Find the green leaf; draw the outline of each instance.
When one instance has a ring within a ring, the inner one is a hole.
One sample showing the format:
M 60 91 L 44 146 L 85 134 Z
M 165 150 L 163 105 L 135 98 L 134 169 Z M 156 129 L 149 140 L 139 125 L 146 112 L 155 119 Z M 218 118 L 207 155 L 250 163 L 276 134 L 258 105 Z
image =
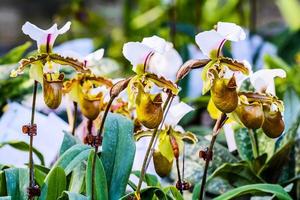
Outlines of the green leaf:
M 297 19 L 300 19 L 300 15 L 299 11 L 300 9 L 300 5 L 299 1 L 295 0 L 288 0 L 290 1 L 282 0 L 277 0 L 276 2 L 281 13 L 286 22 L 292 30 L 298 30 L 300 27 L 300 21 Z
M 6 54 L 2 57 L 0 59 L 0 65 L 4 64 L 15 63 L 19 62 L 22 59 L 23 55 L 27 49 L 31 46 L 31 42 L 27 42 L 19 46 L 14 48 L 11 50 Z
M 166 187 L 162 190 L 164 191 L 166 195 L 171 196 L 174 198 L 172 199 L 180 200 L 184 200 L 182 195 L 180 193 L 178 189 L 174 186 L 170 186 Z
M 226 163 L 221 166 L 213 172 L 211 176 L 207 179 L 208 182 L 212 179 L 216 177 L 220 177 L 226 180 L 231 184 L 236 187 L 239 187 L 245 185 L 256 183 L 263 183 L 264 181 L 255 174 L 250 167 L 248 162 L 244 161 L 242 161 L 238 163 Z
M 77 193 L 72 192 L 64 191 L 61 197 L 58 198 L 58 200 L 88 200 L 88 198 L 87 197 Z
M 275 148 L 275 142 L 277 141 L 265 135 L 262 129 L 257 129 L 255 131 L 257 135 L 257 141 L 259 141 L 258 143 L 259 155 L 266 153 L 268 157 L 268 159 L 274 154 Z
M 288 162 L 288 156 L 293 145 L 293 143 L 291 142 L 289 143 L 288 143 L 281 148 L 268 160 L 262 168 L 259 173 L 259 175 L 267 181 L 271 183 L 276 183 L 282 171 L 282 167 Z
M 19 141 L 9 141 L 1 143 L 0 144 L 0 148 L 6 145 L 8 145 L 14 148 L 22 151 L 27 151 L 28 153 L 29 149 L 29 144 L 25 143 L 27 142 Z M 44 158 L 41 152 L 40 152 L 35 148 L 33 146 L 33 152 L 39 159 L 42 165 L 46 164 L 44 162 Z
M 57 167 L 58 166 L 64 169 L 66 175 L 69 175 L 73 169 L 79 165 L 83 160 L 87 160 L 89 154 L 92 148 L 86 145 L 78 144 L 73 146 L 64 153 L 57 161 L 54 165 L 53 168 Z
M 239 128 L 235 133 L 234 135 L 237 147 L 238 153 L 242 160 L 253 160 L 254 157 L 253 156 L 251 141 L 251 140 L 248 133 L 248 129 L 244 128 Z
M 86 165 L 82 162 L 77 167 L 76 166 L 72 172 L 71 179 L 69 184 L 69 188 L 68 191 L 78 193 L 82 193 L 84 189 L 85 181 L 84 182 L 85 177 L 86 169 L 85 171 Z
M 105 123 L 104 130 L 103 143 L 101 156 L 101 160 L 103 164 L 106 173 L 107 183 L 109 190 L 109 199 L 118 199 L 124 194 L 128 181 L 133 163 L 135 152 L 135 142 L 133 136 L 133 123 L 122 115 L 109 113 Z
M 148 186 L 160 186 L 160 184 L 156 175 L 154 175 L 146 173 L 143 180 L 147 185 Z M 132 175 L 133 173 L 136 177 L 140 178 L 140 176 L 141 172 L 139 171 L 132 171 Z
M 287 130 L 292 126 L 295 121 L 299 120 L 298 115 L 299 115 L 300 107 L 300 100 L 297 94 L 292 88 L 288 88 L 284 94 L 284 96 L 283 101 L 285 106 L 284 113 L 285 130 Z
M 4 170 L 6 179 L 6 185 L 7 195 L 12 197 L 10 198 L 14 199 L 23 200 L 27 200 L 27 193 L 26 193 L 29 182 L 28 170 L 27 169 L 19 168 L 10 168 Z
M 234 199 L 242 195 L 249 194 L 253 194 L 259 192 L 270 193 L 275 195 L 278 199 L 283 200 L 292 200 L 292 199 L 288 193 L 279 185 L 273 184 L 250 184 L 252 185 L 247 185 L 236 188 L 227 192 L 222 195 L 221 195 L 216 198 L 213 199 L 216 200 L 225 200 Z
M 163 190 L 159 187 L 155 187 L 151 186 L 153 187 L 148 187 L 141 190 L 141 196 L 140 196 L 142 200 L 153 200 L 154 196 L 155 197 L 160 200 L 168 200 L 167 196 Z M 135 196 L 135 193 L 133 192 L 130 193 L 120 198 L 120 200 L 125 200 L 130 199 Z
M 35 181 L 36 181 L 38 185 L 43 185 L 45 179 L 50 170 L 50 169 L 47 168 L 43 166 L 39 165 L 34 165 Z
M 61 196 L 62 192 L 66 189 L 66 176 L 63 168 L 59 167 L 54 167 L 47 176 L 41 190 L 41 195 L 39 198 L 39 200 L 52 200 L 56 199 Z
M 75 137 L 69 133 L 65 131 L 62 132 L 64 132 L 64 136 L 62 144 L 60 148 L 59 154 L 60 156 L 66 151 L 73 146 L 78 143 L 77 139 L 75 138 L 77 137 Z
M 108 191 L 106 177 L 104 168 L 98 156 L 96 156 L 95 167 L 95 173 L 94 177 L 95 181 L 95 188 L 94 186 L 95 192 L 95 200 L 108 200 Z M 92 168 L 93 158 L 95 154 L 95 152 L 96 151 L 92 150 L 89 155 L 87 167 L 86 172 L 86 195 L 89 197 L 91 197 L 92 193 Z M 118 169 L 121 170 L 121 169 L 122 168 Z

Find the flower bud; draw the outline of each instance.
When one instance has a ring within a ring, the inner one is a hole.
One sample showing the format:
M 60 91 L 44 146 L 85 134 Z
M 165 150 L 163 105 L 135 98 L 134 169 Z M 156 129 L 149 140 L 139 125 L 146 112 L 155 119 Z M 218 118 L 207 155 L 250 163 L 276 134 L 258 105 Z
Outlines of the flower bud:
M 141 91 L 138 98 L 136 109 L 137 115 L 137 119 L 146 127 L 150 129 L 152 129 L 158 127 L 162 120 L 163 115 L 163 111 L 161 106 L 162 102 L 161 96 L 162 95 L 158 94 L 151 98 L 151 94 L 146 93 L 143 91 Z
M 114 84 L 111 88 L 110 93 L 110 97 L 112 98 L 116 97 L 127 87 L 129 82 L 130 82 L 131 78 L 126 79 L 122 80 L 121 80 Z
M 43 77 L 43 91 L 44 101 L 47 106 L 52 109 L 55 109 L 60 105 L 62 97 L 62 90 L 63 84 L 64 74 L 60 73 L 62 74 L 44 74 Z
M 234 75 L 230 80 L 221 78 L 216 78 L 213 83 L 211 90 L 211 96 L 213 101 L 215 105 L 221 112 L 225 113 L 229 113 L 235 110 L 238 104 L 238 97 L 236 89 L 236 83 Z
M 245 127 L 252 129 L 256 129 L 261 127 L 264 121 L 264 114 L 262 105 L 260 103 L 256 103 L 246 104 L 242 103 L 236 108 L 235 112 L 239 118 L 242 123 L 243 123 Z
M 280 111 L 272 111 L 270 110 L 270 106 L 265 105 L 263 106 L 264 112 L 264 122 L 262 126 L 262 128 L 264 132 L 268 137 L 272 138 L 276 138 L 280 136 L 283 132 L 285 127 L 283 119 Z
M 165 177 L 169 175 L 171 171 L 173 163 L 173 159 L 171 162 L 158 151 L 155 151 L 153 155 L 153 160 L 156 173 L 161 177 Z

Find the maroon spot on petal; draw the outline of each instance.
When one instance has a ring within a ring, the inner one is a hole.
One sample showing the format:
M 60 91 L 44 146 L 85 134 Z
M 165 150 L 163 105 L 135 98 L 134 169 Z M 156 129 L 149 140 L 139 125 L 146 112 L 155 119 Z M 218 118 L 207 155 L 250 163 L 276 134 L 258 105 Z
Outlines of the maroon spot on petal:
M 50 50 L 50 46 L 51 34 L 49 34 L 47 35 L 47 39 L 46 50 L 48 54 Z

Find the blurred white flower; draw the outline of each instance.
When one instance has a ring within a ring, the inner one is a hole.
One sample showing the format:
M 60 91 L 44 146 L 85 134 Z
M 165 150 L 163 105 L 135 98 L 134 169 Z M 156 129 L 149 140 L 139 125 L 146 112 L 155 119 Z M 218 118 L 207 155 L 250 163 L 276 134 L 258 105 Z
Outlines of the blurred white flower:
M 253 86 L 257 92 L 264 92 L 269 93 L 275 95 L 275 87 L 274 78 L 277 77 L 284 78 L 286 77 L 286 73 L 284 70 L 280 69 L 263 69 L 257 71 L 251 75 L 250 76 L 250 81 Z

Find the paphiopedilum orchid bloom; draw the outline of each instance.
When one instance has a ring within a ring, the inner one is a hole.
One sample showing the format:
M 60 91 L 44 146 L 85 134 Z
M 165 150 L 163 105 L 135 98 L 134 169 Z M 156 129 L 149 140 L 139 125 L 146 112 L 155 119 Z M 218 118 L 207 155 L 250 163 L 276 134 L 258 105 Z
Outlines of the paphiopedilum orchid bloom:
M 67 22 L 61 29 L 58 29 L 56 24 L 47 30 L 43 30 L 32 24 L 26 21 L 22 28 L 23 32 L 28 35 L 37 42 L 38 51 L 35 55 L 25 59 L 22 59 L 18 68 L 12 71 L 10 76 L 13 77 L 23 74 L 26 66 L 30 66 L 30 70 L 29 73 L 31 78 L 37 81 L 43 85 L 43 90 L 44 100 L 48 107 L 53 109 L 57 108 L 60 104 L 62 95 L 61 91 L 62 85 L 64 78 L 64 74 L 59 72 L 61 65 L 74 67 L 73 68 L 77 71 L 84 73 L 89 72 L 84 63 L 72 58 L 59 55 L 52 52 L 54 42 L 58 35 L 62 34 L 69 30 L 71 23 Z
M 239 92 L 239 104 L 233 115 L 238 117 L 238 121 L 248 128 L 254 128 L 252 129 L 262 128 L 265 134 L 271 138 L 275 138 L 281 135 L 284 130 L 284 123 L 281 112 L 282 114 L 284 107 L 283 102 L 278 99 L 275 94 L 275 90 L 274 77 L 286 78 L 286 74 L 284 70 L 280 69 L 264 69 L 256 72 L 250 76 L 250 81 L 252 85 L 255 89 L 255 92 Z
M 193 133 L 189 132 L 185 132 L 182 127 L 177 124 L 186 114 L 190 112 L 194 109 L 188 105 L 182 102 L 174 102 L 171 106 L 168 112 L 165 120 L 163 129 L 160 131 L 158 139 L 158 146 L 153 155 L 154 164 L 156 172 L 162 177 L 166 176 L 170 173 L 172 166 L 174 158 L 178 158 L 183 149 L 184 141 L 192 143 L 197 143 L 197 137 Z M 147 136 L 151 136 L 153 132 L 149 131 L 140 131 L 135 134 L 136 141 L 142 137 Z
M 89 119 L 92 120 L 96 119 L 99 114 L 101 110 L 103 110 L 105 106 L 109 99 L 108 97 L 109 93 L 109 89 L 112 87 L 113 83 L 109 80 L 103 77 L 96 76 L 91 74 L 77 74 L 76 77 L 64 83 L 63 91 L 66 95 L 68 93 L 73 101 L 78 103 L 80 109 L 83 115 Z
M 245 33 L 242 28 L 233 23 L 229 23 L 219 22 L 216 27 L 216 30 L 205 31 L 198 34 L 195 38 L 196 42 L 203 54 L 209 58 L 209 62 L 205 65 L 202 72 L 203 87 L 202 91 L 204 95 L 207 91 L 211 90 L 212 99 L 218 109 L 225 113 L 230 113 L 236 108 L 237 104 L 237 98 L 236 87 L 237 87 L 235 75 L 233 74 L 229 79 L 224 76 L 228 70 L 238 73 L 249 74 L 249 70 L 245 63 L 241 62 L 222 56 L 222 48 L 227 40 L 234 41 L 239 41 L 245 39 Z
M 161 93 L 154 94 L 150 94 L 151 87 L 155 85 L 160 88 L 168 90 L 176 95 L 178 92 L 178 88 L 174 81 L 176 78 L 177 71 L 182 63 L 182 61 L 178 53 L 172 46 L 172 44 L 157 36 L 147 38 L 144 38 L 142 42 L 129 42 L 123 45 L 123 55 L 130 61 L 133 66 L 133 70 L 136 74 L 129 83 L 127 88 L 130 107 L 136 107 L 137 115 L 138 120 L 145 126 L 151 129 L 157 127 L 161 122 L 163 113 L 161 105 L 162 103 Z

